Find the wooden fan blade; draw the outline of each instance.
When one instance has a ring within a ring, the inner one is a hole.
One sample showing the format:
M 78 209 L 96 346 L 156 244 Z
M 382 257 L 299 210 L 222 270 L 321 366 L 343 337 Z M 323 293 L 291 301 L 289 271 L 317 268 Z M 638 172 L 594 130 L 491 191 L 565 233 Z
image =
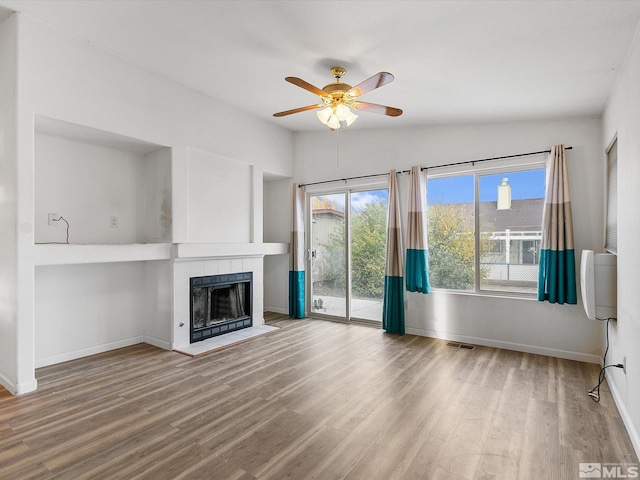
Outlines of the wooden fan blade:
M 329 95 L 325 92 L 317 87 L 316 87 L 301 79 L 296 77 L 287 77 L 284 79 L 288 82 L 293 84 L 322 97 L 328 97 Z
M 347 93 L 353 97 L 358 97 L 366 93 L 389 83 L 394 80 L 394 76 L 387 72 L 380 72 L 365 80 L 354 87 Z
M 323 106 L 323 104 L 318 104 L 314 105 L 310 105 L 286 111 L 280 112 L 273 114 L 274 117 L 280 117 L 288 115 L 306 111 L 315 109 Z
M 403 112 L 401 109 L 382 105 L 365 102 L 355 102 L 353 105 L 355 109 L 369 112 L 379 114 L 395 117 L 400 116 Z

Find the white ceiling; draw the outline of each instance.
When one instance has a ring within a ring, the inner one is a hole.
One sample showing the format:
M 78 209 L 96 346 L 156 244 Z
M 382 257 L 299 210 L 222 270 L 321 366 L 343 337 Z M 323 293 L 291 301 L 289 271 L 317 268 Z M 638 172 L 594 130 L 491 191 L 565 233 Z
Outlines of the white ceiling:
M 348 69 L 344 81 L 353 85 L 382 70 L 395 74 L 395 82 L 362 96 L 362 100 L 403 108 L 404 115 L 394 118 L 363 112 L 350 129 L 422 124 L 496 121 L 565 116 L 600 115 L 640 22 L 640 0 L 614 1 L 304 1 L 262 1 L 38 0 L 26 1 L 0 0 L 0 20 L 10 8 L 67 31 L 130 61 L 264 119 L 293 130 L 324 130 L 312 111 L 274 119 L 272 113 L 316 103 L 316 95 L 284 81 L 285 76 L 297 76 L 320 88 L 332 80 L 329 68 L 336 64 Z

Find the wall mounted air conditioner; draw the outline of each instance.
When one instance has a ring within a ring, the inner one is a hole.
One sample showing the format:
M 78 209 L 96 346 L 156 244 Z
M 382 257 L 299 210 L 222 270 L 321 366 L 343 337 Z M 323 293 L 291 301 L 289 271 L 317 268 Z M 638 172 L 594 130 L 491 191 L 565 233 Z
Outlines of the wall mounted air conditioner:
M 588 318 L 592 320 L 598 319 L 617 318 L 617 259 L 616 255 L 605 253 L 599 253 L 597 254 L 590 250 L 583 250 L 581 260 L 581 287 L 583 303 Z

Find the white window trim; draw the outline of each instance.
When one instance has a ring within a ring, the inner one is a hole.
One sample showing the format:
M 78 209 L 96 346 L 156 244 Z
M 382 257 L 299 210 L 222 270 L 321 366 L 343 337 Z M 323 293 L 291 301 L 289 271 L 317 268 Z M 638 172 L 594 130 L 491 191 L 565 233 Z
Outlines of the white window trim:
M 609 230 L 608 226 L 609 220 L 609 208 L 610 194 L 609 190 L 610 186 L 609 178 L 610 172 L 610 153 L 614 146 L 616 147 L 616 190 L 615 194 L 617 199 L 617 194 L 618 190 L 617 186 L 618 156 L 618 136 L 617 131 L 613 138 L 605 150 L 604 176 L 604 197 L 603 202 L 604 206 L 603 225 L 603 246 L 605 251 L 617 255 L 617 201 L 616 202 L 616 216 L 615 223 L 616 227 L 615 240 L 615 245 L 613 248 L 608 244 Z

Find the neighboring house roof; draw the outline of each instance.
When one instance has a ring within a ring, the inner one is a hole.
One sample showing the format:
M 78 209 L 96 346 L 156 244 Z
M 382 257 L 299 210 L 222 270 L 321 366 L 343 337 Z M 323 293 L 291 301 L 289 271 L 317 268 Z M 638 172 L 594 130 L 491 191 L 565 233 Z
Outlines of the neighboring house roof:
M 344 217 L 344 212 L 336 211 L 338 210 L 332 209 L 323 208 L 321 209 L 313 209 L 312 212 L 314 216 L 317 215 L 332 215 L 342 217 Z
M 537 231 L 541 230 L 543 208 L 544 206 L 544 198 L 537 199 L 512 200 L 510 210 L 497 210 L 497 201 L 485 202 L 480 202 L 480 213 L 482 221 L 482 230 L 495 232 L 504 231 L 508 229 L 515 231 Z M 469 225 L 473 227 L 474 203 L 459 203 L 455 205 L 464 211 Z
M 542 216 L 544 204 L 544 199 L 511 200 L 511 209 L 507 210 L 497 210 L 496 202 L 480 202 L 480 213 L 482 221 L 484 225 L 491 224 L 493 231 L 503 231 L 507 229 L 522 231 L 531 230 L 540 230 L 542 222 Z M 484 226 L 482 230 L 487 230 Z

